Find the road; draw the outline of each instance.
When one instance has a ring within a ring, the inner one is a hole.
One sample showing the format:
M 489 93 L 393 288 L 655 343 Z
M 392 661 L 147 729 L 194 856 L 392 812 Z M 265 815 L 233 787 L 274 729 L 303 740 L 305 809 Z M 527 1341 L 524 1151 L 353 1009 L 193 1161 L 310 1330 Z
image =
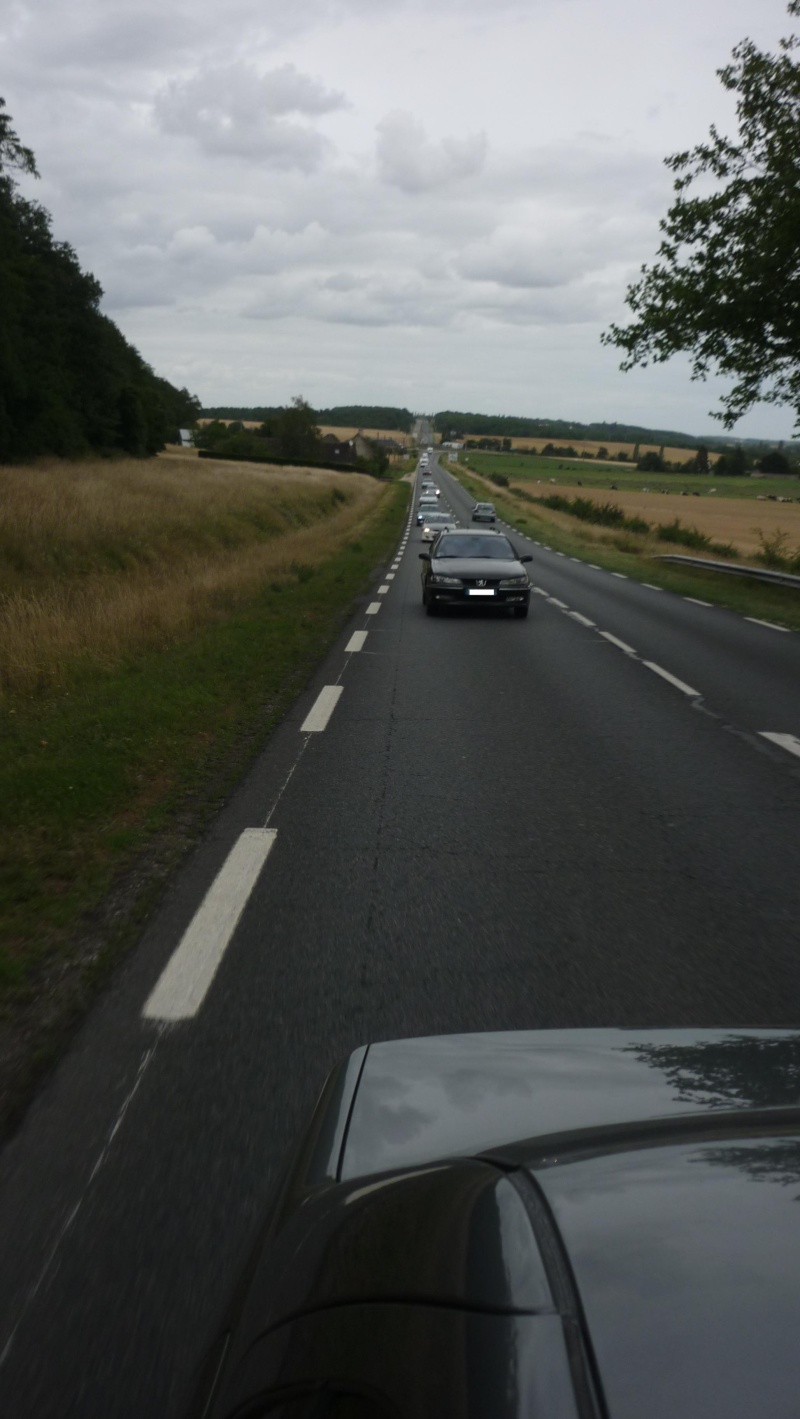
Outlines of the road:
M 272 1176 L 334 1061 L 363 1041 L 445 1031 L 571 1026 L 797 1025 L 800 1014 L 800 757 L 800 637 L 622 579 L 528 543 L 535 594 L 528 621 L 498 619 L 489 612 L 426 618 L 419 603 L 419 538 L 412 526 L 398 553 L 213 826 L 0 1159 L 0 1413 L 28 1418 L 180 1416 L 199 1354 L 252 1239 Z M 442 495 L 465 521 L 471 500 L 444 470 Z M 190 962 L 163 974 L 189 931 Z M 214 938 L 228 943 L 216 970 L 207 949 Z

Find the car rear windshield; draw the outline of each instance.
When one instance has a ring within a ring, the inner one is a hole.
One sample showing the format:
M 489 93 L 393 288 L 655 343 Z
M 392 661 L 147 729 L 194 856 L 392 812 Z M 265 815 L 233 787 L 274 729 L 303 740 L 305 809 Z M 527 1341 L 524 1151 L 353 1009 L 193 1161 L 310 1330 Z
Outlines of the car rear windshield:
M 505 537 L 476 535 L 472 536 L 450 536 L 444 535 L 439 542 L 436 553 L 437 558 L 469 558 L 506 560 L 516 560 L 517 555 L 511 544 Z

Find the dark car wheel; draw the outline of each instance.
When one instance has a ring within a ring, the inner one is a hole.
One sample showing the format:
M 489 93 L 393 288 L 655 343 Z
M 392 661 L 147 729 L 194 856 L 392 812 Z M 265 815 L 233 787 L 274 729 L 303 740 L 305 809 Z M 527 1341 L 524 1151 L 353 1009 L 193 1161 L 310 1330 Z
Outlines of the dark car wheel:
M 439 614 L 439 608 L 434 598 L 428 596 L 424 604 L 425 604 L 426 611 L 428 616 L 435 616 Z
M 519 619 L 527 619 L 529 612 L 529 607 L 527 606 L 519 606 L 515 608 L 515 616 Z

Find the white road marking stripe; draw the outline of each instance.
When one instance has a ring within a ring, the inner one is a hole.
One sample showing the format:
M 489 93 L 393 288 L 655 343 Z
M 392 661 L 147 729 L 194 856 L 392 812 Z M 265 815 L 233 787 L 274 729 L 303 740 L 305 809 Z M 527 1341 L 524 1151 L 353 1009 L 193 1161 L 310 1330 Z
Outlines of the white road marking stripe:
M 641 583 L 642 585 L 654 590 L 660 591 L 664 589 L 653 584 L 648 583 L 644 582 L 646 583 Z
M 596 623 L 582 615 L 582 614 L 575 611 L 569 611 L 568 613 L 571 617 L 579 622 L 586 627 L 593 628 Z
M 633 655 L 638 653 L 626 643 L 607 631 L 600 631 L 599 634 L 608 641 L 627 653 Z
M 795 756 L 800 757 L 800 739 L 796 735 L 774 732 L 760 731 L 760 736 L 765 738 L 783 748 Z
M 325 729 L 333 711 L 343 691 L 343 687 L 339 685 L 326 685 L 322 689 L 300 728 L 300 732 L 320 732 Z
M 596 564 L 586 564 L 589 566 L 593 569 L 600 570 L 602 570 L 602 568 Z
M 532 586 L 532 590 L 537 594 L 547 597 L 548 595 L 545 589 L 537 586 Z
M 357 652 L 362 650 L 367 639 L 368 632 L 362 630 L 354 632 L 347 644 L 345 648 L 345 653 L 350 653 Z
M 556 555 L 563 557 L 566 555 L 562 551 L 558 551 L 557 550 Z
M 580 564 L 582 559 L 579 559 L 575 557 L 570 557 L 569 559 L 575 563 Z
M 382 603 L 378 602 L 372 602 L 366 609 L 366 614 L 371 615 L 376 614 L 380 609 Z
M 688 596 L 684 596 L 683 599 L 694 604 L 705 607 L 711 607 L 713 604 L 700 599 Z
M 619 579 L 628 579 L 627 575 L 617 572 L 611 572 L 611 575 Z
M 555 605 L 561 609 L 566 610 L 568 609 L 566 604 L 554 597 L 548 595 L 548 600 L 551 604 Z
M 755 624 L 761 625 L 775 630 L 787 633 L 791 633 L 790 628 L 785 627 L 756 618 L 752 617 L 743 618 Z
M 388 591 L 390 589 L 388 583 L 385 583 L 378 588 L 378 595 L 385 595 Z
M 643 664 L 685 694 L 695 698 L 699 698 L 699 692 L 686 684 L 655 663 L 643 660 Z
M 246 829 L 234 845 L 144 1006 L 143 1015 L 149 1019 L 173 1021 L 195 1017 L 202 1004 L 277 835 L 275 829 Z
M 396 577 L 394 572 L 385 573 L 387 582 L 392 580 Z

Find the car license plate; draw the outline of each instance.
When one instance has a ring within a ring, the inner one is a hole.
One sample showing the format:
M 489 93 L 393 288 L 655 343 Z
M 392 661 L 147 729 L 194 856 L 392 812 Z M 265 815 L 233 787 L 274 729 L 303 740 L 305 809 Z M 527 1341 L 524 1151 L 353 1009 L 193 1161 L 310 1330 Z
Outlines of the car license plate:
M 468 594 L 472 596 L 493 597 L 495 594 L 493 589 L 469 589 Z

